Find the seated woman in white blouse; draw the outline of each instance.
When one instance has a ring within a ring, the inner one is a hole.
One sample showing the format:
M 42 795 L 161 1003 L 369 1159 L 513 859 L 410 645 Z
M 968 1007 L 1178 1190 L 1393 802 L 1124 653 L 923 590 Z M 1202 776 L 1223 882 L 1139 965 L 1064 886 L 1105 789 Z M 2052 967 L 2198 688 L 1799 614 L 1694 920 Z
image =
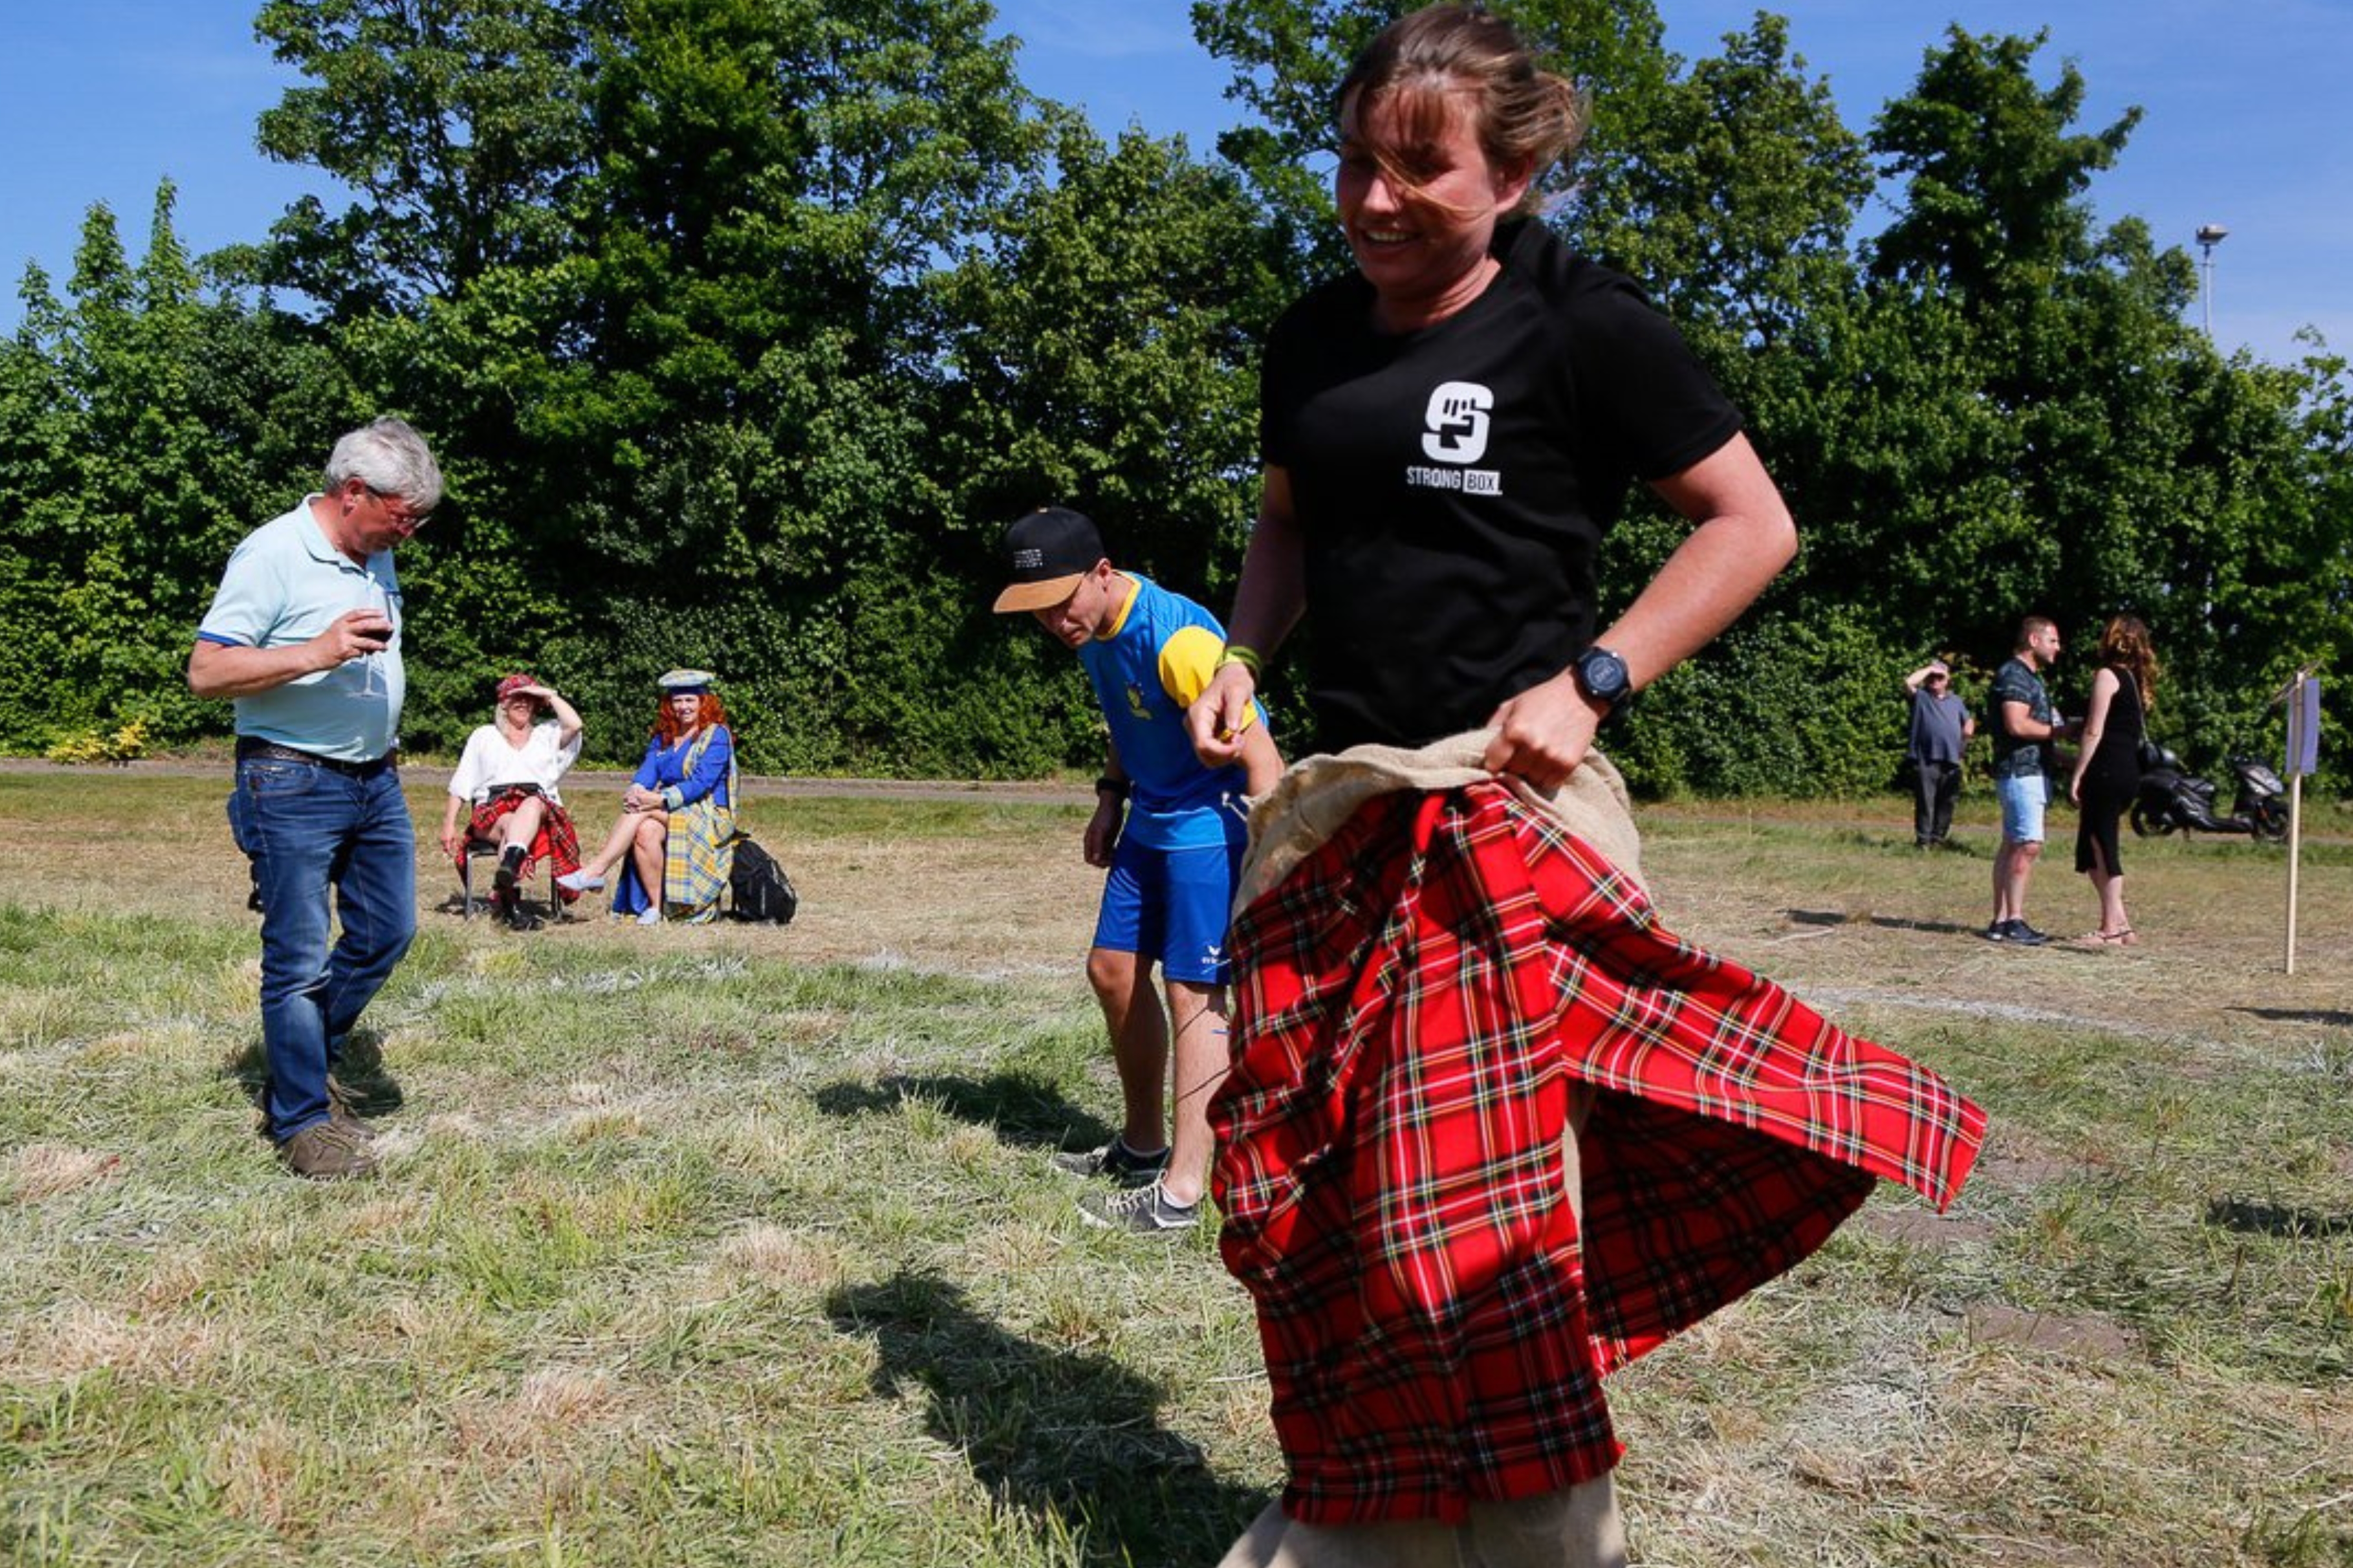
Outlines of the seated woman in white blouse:
M 538 922 L 522 911 L 516 885 L 541 858 L 553 858 L 555 876 L 578 868 L 577 833 L 563 804 L 556 784 L 579 758 L 583 725 L 575 710 L 552 689 L 525 675 L 506 676 L 498 685 L 494 722 L 473 731 L 451 778 L 439 845 L 461 868 L 469 839 L 496 843 L 501 851 L 493 886 L 493 906 L 499 917 L 518 929 L 530 929 Z M 459 818 L 461 805 L 470 806 L 470 816 L 461 829 Z

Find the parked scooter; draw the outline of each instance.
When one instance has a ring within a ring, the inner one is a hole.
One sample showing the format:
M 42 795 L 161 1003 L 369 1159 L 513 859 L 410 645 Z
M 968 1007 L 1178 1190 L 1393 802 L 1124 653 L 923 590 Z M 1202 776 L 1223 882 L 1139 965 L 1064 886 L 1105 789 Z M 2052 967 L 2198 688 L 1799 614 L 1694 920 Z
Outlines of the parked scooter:
M 2235 757 L 2229 760 L 2239 784 L 2231 813 L 2225 816 L 2215 810 L 2217 784 L 2187 773 L 2170 749 L 2157 747 L 2153 765 L 2145 769 L 2129 815 L 2134 832 L 2144 837 L 2168 835 L 2176 831 L 2243 835 L 2272 841 L 2284 840 L 2289 826 L 2284 786 L 2274 770 L 2254 758 Z

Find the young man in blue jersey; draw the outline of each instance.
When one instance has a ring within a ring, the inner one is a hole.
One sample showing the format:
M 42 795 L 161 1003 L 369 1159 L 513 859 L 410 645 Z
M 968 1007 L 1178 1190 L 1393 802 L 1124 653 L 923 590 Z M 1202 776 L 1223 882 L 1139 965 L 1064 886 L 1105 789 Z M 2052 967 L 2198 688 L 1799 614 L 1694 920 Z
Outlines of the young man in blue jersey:
M 1076 510 L 1047 507 L 1014 521 L 1004 537 L 1011 580 L 994 605 L 997 614 L 1028 612 L 1082 659 L 1107 724 L 1107 761 L 1082 846 L 1087 863 L 1109 870 L 1087 973 L 1104 1014 L 1124 1091 L 1124 1126 L 1104 1148 L 1057 1155 L 1056 1166 L 1075 1174 L 1112 1178 L 1120 1189 L 1083 1198 L 1081 1214 L 1093 1222 L 1149 1234 L 1195 1226 L 1212 1150 L 1206 1106 L 1228 1068 L 1226 924 L 1246 836 L 1244 796 L 1266 793 L 1282 769 L 1261 709 L 1248 715 L 1240 765 L 1209 769 L 1193 753 L 1184 715 L 1222 661 L 1254 657 L 1229 647 L 1219 622 L 1200 606 L 1109 562 L 1094 523 Z M 1174 1137 L 1162 1110 L 1173 1037 Z M 1166 987 L 1166 1016 L 1152 987 L 1155 962 Z

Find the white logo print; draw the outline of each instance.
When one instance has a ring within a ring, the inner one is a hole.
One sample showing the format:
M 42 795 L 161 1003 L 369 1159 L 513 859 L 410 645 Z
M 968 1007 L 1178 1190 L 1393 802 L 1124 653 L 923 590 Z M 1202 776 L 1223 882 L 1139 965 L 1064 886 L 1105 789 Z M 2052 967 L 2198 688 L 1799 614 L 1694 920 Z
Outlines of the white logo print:
M 1447 382 L 1433 389 L 1427 406 L 1422 451 L 1433 461 L 1465 465 L 1477 462 L 1484 454 L 1494 396 L 1487 386 L 1468 382 Z

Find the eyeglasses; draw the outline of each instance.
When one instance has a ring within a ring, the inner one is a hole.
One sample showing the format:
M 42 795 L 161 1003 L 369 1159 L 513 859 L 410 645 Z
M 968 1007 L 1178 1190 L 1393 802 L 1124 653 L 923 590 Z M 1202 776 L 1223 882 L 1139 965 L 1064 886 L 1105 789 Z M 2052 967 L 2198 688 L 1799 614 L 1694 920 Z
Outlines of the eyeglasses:
M 382 507 L 388 521 L 412 532 L 428 523 L 432 515 L 431 510 L 419 511 L 410 509 L 405 499 L 396 493 L 367 487 L 368 492 Z

